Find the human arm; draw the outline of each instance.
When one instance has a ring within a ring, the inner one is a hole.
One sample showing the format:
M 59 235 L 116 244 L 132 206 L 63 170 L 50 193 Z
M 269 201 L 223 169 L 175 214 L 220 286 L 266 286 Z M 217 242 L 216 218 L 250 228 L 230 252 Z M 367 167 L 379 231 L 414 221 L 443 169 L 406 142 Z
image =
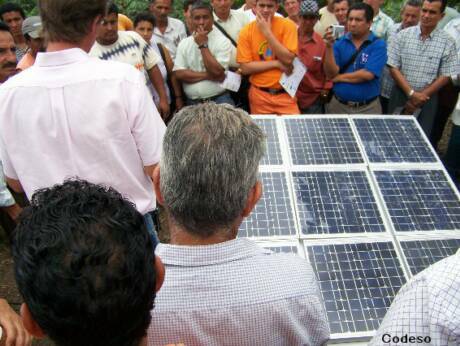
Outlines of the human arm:
M 332 34 L 332 30 L 330 28 L 325 31 L 324 40 L 326 47 L 323 68 L 326 75 L 327 79 L 333 80 L 339 73 L 340 69 L 336 62 L 334 54 L 333 46 L 335 42 L 335 40 Z
M 32 338 L 28 333 L 24 327 L 22 321 L 20 317 L 8 304 L 5 300 L 0 298 L 0 326 L 3 328 L 5 343 L 6 346 L 23 346 L 31 344 Z
M 159 69 L 157 65 L 154 65 L 151 69 L 147 71 L 150 80 L 152 84 L 157 92 L 159 96 L 160 101 L 159 106 L 159 110 L 162 118 L 166 120 L 169 116 L 170 110 L 163 78 Z
M 373 80 L 375 77 L 372 73 L 364 69 L 360 69 L 360 70 L 353 72 L 349 73 L 339 74 L 333 79 L 333 82 L 342 82 L 354 84 L 361 83 Z
M 174 91 L 175 98 L 174 103 L 175 101 L 176 110 L 180 110 L 184 106 L 183 97 L 183 93 L 181 85 L 176 76 L 173 72 L 173 69 L 174 63 L 168 50 L 162 45 L 161 44 L 160 48 L 163 52 L 165 58 L 164 62 L 170 79 L 171 85 Z
M 256 16 L 256 21 L 258 29 L 260 30 L 263 35 L 267 40 L 268 44 L 272 50 L 277 59 L 283 64 L 287 66 L 291 65 L 296 55 L 287 48 L 276 38 L 271 29 L 271 18 L 266 19 L 258 12 Z
M 222 81 L 225 79 L 225 69 L 217 60 L 212 54 L 208 47 L 203 47 L 203 45 L 207 45 L 208 41 L 208 32 L 203 28 L 199 26 L 196 30 L 193 35 L 195 43 L 198 45 L 203 61 L 204 66 L 211 80 Z
M 178 70 L 174 71 L 174 74 L 178 80 L 179 80 L 186 83 L 196 83 L 205 80 L 209 79 L 209 76 L 207 72 L 199 72 L 188 69 L 180 69 L 182 70 Z
M 241 63 L 240 65 L 241 73 L 244 75 L 248 75 L 260 73 L 273 69 L 279 69 L 284 72 L 288 73 L 292 72 L 292 66 L 290 67 L 284 65 L 278 60 L 273 60 L 269 61 L 254 61 L 246 63 Z

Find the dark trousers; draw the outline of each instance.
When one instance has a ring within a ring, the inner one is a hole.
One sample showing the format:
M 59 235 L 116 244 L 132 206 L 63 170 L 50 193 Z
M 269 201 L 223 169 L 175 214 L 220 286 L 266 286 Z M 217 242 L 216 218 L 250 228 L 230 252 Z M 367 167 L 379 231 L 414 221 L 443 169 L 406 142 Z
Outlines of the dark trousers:
M 441 88 L 438 94 L 439 101 L 432 131 L 430 141 L 433 143 L 437 144 L 441 138 L 443 134 L 445 126 L 450 115 L 454 109 L 458 99 L 458 95 L 460 91 L 458 87 L 454 87 L 451 81 L 449 80 L 448 84 Z

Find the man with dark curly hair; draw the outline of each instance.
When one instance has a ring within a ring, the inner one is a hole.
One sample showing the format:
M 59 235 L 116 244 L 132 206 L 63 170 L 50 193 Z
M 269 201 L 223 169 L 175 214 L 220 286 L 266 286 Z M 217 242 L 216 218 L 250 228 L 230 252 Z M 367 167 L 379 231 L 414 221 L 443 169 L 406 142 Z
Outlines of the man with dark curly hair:
M 133 203 L 129 202 L 113 189 L 79 180 L 71 180 L 47 189 L 38 190 L 32 197 L 31 206 L 24 210 L 17 228 L 12 247 L 17 285 L 24 300 L 21 310 L 24 325 L 29 332 L 36 337 L 47 335 L 58 345 L 76 346 L 85 345 L 133 346 L 142 344 L 151 319 L 150 311 L 153 307 L 155 293 L 163 284 L 164 268 L 160 260 L 153 253 L 153 244 L 145 225 L 143 216 L 136 209 Z

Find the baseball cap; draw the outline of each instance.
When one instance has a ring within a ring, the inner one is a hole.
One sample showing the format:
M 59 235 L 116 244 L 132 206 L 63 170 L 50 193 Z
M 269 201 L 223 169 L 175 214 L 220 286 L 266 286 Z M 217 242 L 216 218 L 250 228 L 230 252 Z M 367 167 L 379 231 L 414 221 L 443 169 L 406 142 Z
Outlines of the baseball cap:
M 319 14 L 319 8 L 317 2 L 313 0 L 305 0 L 301 2 L 299 15 L 302 16 L 318 16 Z
M 41 18 L 38 16 L 33 16 L 26 18 L 23 22 L 22 27 L 22 31 L 23 35 L 28 34 L 31 38 L 35 39 L 41 37 L 42 37 L 42 27 Z

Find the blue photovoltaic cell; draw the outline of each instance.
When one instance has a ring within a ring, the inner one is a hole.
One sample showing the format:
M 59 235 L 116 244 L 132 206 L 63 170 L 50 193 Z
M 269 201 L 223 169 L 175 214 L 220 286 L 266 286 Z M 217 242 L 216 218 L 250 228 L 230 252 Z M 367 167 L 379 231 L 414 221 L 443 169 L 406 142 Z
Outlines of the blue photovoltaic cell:
M 291 202 L 289 197 L 286 179 L 286 174 L 281 172 L 264 172 L 259 174 L 263 185 L 263 195 L 248 218 L 240 225 L 239 237 L 259 237 L 282 236 L 292 236 L 296 235 Z
M 446 239 L 444 240 L 427 240 L 405 241 L 400 241 L 403 250 L 408 262 L 412 274 L 415 275 L 429 266 L 443 259 L 456 253 L 460 246 L 460 239 Z
M 285 121 L 289 143 L 289 149 L 293 164 L 298 165 L 340 164 L 357 164 L 364 163 L 358 144 L 353 134 L 350 124 L 346 118 L 314 118 L 310 119 L 288 119 Z
M 409 162 L 424 163 L 429 163 L 436 162 L 436 158 L 428 144 L 424 139 L 420 130 L 412 120 L 398 119 L 382 119 L 377 118 L 373 119 L 353 119 L 360 137 L 364 145 L 367 156 L 372 163 L 385 163 L 389 162 L 396 163 Z
M 279 138 L 276 125 L 276 121 L 273 119 L 261 119 L 253 118 L 257 125 L 262 129 L 266 136 L 266 152 L 263 158 L 262 157 L 261 165 L 280 165 L 283 163 L 282 158 L 280 146 Z
M 297 246 L 291 246 L 285 245 L 287 246 L 263 246 L 266 248 L 274 252 L 279 253 L 289 253 L 296 254 L 298 253 L 298 249 Z
M 339 333 L 372 331 L 378 328 L 395 295 L 405 282 L 405 278 L 398 257 L 391 242 L 378 242 L 376 243 L 340 244 L 313 246 L 307 246 L 308 257 L 316 273 L 323 298 L 330 327 L 332 334 Z
M 339 172 L 341 171 L 331 172 L 322 171 L 318 172 L 293 172 L 293 183 L 301 226 L 301 232 L 306 235 L 313 234 L 356 233 L 363 232 L 384 232 L 385 228 L 366 174 L 361 171 Z
M 443 172 L 439 170 L 413 170 L 405 171 L 400 170 L 396 171 L 376 171 L 375 175 L 377 179 L 378 185 L 396 231 L 422 231 L 445 230 L 456 230 L 460 229 L 460 201 L 449 183 Z

